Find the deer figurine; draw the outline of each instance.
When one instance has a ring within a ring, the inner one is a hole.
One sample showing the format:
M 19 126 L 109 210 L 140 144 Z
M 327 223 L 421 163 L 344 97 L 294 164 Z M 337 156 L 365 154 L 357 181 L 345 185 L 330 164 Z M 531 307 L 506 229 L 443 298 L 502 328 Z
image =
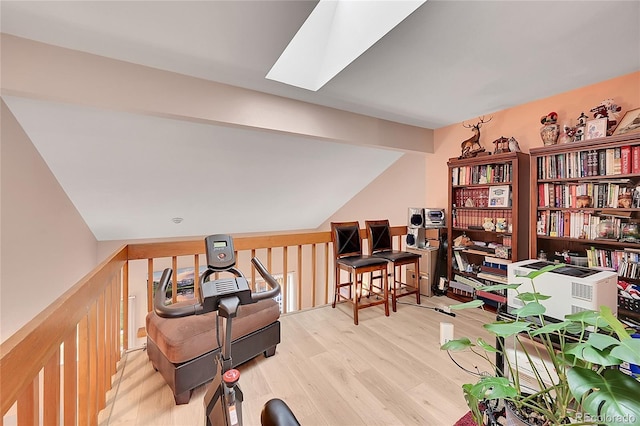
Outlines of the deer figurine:
M 480 129 L 481 125 L 490 121 L 493 117 L 486 121 L 484 121 L 484 115 L 477 124 L 473 125 L 467 125 L 463 123 L 463 127 L 471 129 L 473 133 L 472 137 L 462 142 L 461 145 L 462 154 L 460 158 L 466 158 L 474 156 L 479 152 L 484 151 L 482 147 L 479 142 L 480 136 Z

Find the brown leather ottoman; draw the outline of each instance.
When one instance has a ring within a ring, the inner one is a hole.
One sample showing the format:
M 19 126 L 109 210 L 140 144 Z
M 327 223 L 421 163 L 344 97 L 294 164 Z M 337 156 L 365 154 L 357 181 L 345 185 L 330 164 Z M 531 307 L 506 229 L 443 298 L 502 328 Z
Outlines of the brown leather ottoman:
M 161 373 L 167 383 L 173 391 L 176 404 L 185 404 L 189 402 L 192 389 L 212 379 L 216 371 L 214 358 L 219 349 L 216 337 L 216 312 L 179 318 L 161 318 L 153 311 L 146 316 L 147 344 L 148 356 L 154 368 Z M 276 346 L 280 341 L 279 304 L 271 298 L 252 304 L 240 306 L 232 324 L 232 337 L 231 354 L 234 367 L 241 364 L 262 353 L 267 357 L 275 354 Z M 220 319 L 220 342 L 224 339 L 223 319 Z

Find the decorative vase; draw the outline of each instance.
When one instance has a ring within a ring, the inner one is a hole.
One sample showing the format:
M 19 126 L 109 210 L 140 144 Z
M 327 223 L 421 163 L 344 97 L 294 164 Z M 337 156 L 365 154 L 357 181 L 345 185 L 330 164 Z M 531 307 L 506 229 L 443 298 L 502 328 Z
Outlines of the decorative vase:
M 560 133 L 560 125 L 556 123 L 547 124 L 543 125 L 540 131 L 541 136 L 544 146 L 553 145 L 557 143 Z

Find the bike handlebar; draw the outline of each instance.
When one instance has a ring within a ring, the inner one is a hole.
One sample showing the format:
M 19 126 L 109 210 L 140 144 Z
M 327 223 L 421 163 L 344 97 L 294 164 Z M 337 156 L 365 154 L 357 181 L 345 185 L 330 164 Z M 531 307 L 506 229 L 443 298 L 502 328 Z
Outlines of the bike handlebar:
M 158 287 L 154 296 L 154 311 L 158 316 L 166 318 L 176 318 L 205 313 L 203 307 L 203 302 L 199 293 L 196 295 L 197 299 L 197 303 L 166 305 L 164 304 L 168 285 L 173 271 L 171 268 L 166 268 L 161 276 Z M 280 285 L 270 273 L 266 269 L 258 259 L 254 257 L 250 261 L 271 289 L 261 292 L 251 293 L 251 303 L 277 296 L 281 290 Z M 231 272 L 238 277 L 244 278 L 241 272 L 234 268 L 229 268 L 229 272 Z M 220 272 L 207 270 L 201 278 L 205 279 L 210 276 L 212 272 Z M 229 293 L 228 298 L 234 295 Z
M 251 296 L 252 300 L 257 301 L 275 297 L 279 294 L 281 290 L 279 283 L 275 279 L 266 269 L 259 260 L 259 259 L 255 257 L 251 259 L 251 262 L 256 269 L 271 289 L 266 291 L 257 293 L 252 293 Z

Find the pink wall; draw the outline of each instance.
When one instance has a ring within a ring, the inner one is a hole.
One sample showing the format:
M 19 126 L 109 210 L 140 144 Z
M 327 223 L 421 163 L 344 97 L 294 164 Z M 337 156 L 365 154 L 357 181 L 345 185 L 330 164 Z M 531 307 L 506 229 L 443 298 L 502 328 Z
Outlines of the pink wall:
M 407 224 L 407 207 L 425 207 L 425 194 L 427 190 L 424 179 L 426 160 L 427 155 L 406 153 L 391 166 L 327 220 L 318 230 L 329 230 L 331 221 L 351 221 L 358 220 L 363 228 L 365 220 L 389 219 L 391 226 L 402 226 Z
M 2 196 L 0 232 L 2 236 L 0 292 L 0 340 L 3 341 L 25 324 L 91 270 L 96 265 L 97 241 L 45 163 L 6 105 L 1 102 L 1 192 Z
M 558 122 L 575 125 L 577 117 L 583 112 L 591 117 L 589 110 L 598 105 L 603 99 L 613 98 L 615 103 L 622 107 L 621 119 L 626 110 L 640 107 L 640 71 L 557 95 L 486 115 L 485 120 L 492 116 L 492 120 L 481 128 L 481 143 L 490 153 L 494 148 L 492 142 L 500 137 L 515 137 L 523 151 L 528 152 L 529 148 L 542 146 L 539 131 L 541 126 L 540 117 L 552 111 L 558 112 Z M 428 188 L 438 188 L 433 191 L 428 190 L 426 196 L 427 204 L 441 206 L 447 205 L 447 160 L 461 154 L 460 143 L 471 136 L 471 132 L 459 123 L 435 130 L 434 145 L 435 153 L 427 156 L 426 181 L 429 182 Z M 479 117 L 470 117 L 465 123 L 476 123 Z

